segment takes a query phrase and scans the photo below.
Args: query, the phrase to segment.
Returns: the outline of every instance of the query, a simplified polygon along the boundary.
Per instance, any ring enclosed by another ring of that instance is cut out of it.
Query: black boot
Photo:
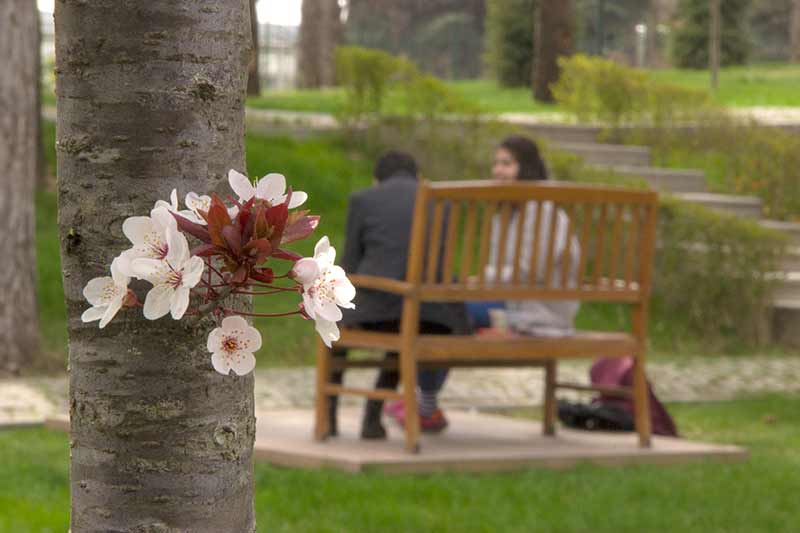
[[[370,399],[366,402],[361,434],[361,438],[367,440],[373,440],[386,439],[387,435],[386,430],[382,424],[381,419],[383,407],[383,401]]]

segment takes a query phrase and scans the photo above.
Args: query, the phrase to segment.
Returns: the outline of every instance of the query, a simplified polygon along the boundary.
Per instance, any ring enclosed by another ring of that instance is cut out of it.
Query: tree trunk
[[[720,63],[721,35],[721,13],[720,0],[710,0],[710,18],[709,41],[709,65],[711,73],[711,89],[715,91],[718,87],[718,79]]]
[[[791,61],[795,63],[800,63],[800,0],[794,0],[792,6],[792,13],[790,26],[791,30]]]
[[[0,374],[15,374],[38,354],[39,329],[36,296],[36,279],[34,191],[38,180],[37,171],[40,140],[37,136],[39,118],[36,86],[38,82],[38,12],[35,2],[28,0],[6,0],[0,3],[0,108],[0,217],[0,296]]]
[[[573,50],[574,18],[571,0],[541,0],[539,4],[535,40],[535,58],[533,92],[536,99],[545,102],[553,102],[554,100],[550,85],[558,80],[560,73],[558,62],[558,57],[570,55]]]
[[[252,45],[248,67],[248,77],[247,94],[254,96],[260,95],[259,60],[260,51],[259,44],[259,26],[256,9],[256,0],[249,0],[250,10],[250,15],[252,39]]]
[[[304,88],[316,88],[336,85],[335,63],[335,49],[342,42],[343,32],[341,21],[341,11],[337,0],[303,0],[302,7],[302,20],[300,29],[298,66],[299,78],[299,85]]]
[[[230,168],[245,170],[244,133],[244,103],[251,32],[247,0],[175,0],[168,2],[109,2],[105,0],[61,0],[55,3],[58,114],[57,135],[61,253],[69,332],[72,533],[119,531],[239,533],[255,531],[252,460],[255,427],[252,377],[223,376],[213,371],[206,343],[212,320],[144,320],[140,309],[121,311],[105,329],[81,322],[80,315],[87,306],[81,291],[89,279],[107,274],[112,258],[129,246],[120,229],[125,217],[148,214],[156,199],[168,199],[171,188],[178,187],[181,197],[190,191],[230,193],[224,178]],[[131,285],[143,302],[145,286],[135,283]]]

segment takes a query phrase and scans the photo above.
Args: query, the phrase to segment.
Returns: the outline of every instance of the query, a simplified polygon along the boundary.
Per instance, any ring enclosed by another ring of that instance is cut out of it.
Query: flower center
[[[169,248],[167,243],[158,232],[148,232],[144,238],[144,244],[149,250],[151,256],[156,259],[162,260],[168,255]]]
[[[104,303],[109,303],[119,296],[122,291],[122,288],[117,286],[115,283],[111,282],[103,287],[101,298]]]
[[[182,271],[171,270],[168,275],[165,283],[171,286],[176,289],[180,287],[182,283]]]
[[[309,287],[308,291],[311,297],[316,299],[321,302],[335,302],[335,298],[334,289],[335,281],[329,271],[325,270],[317,279],[312,286]]]
[[[233,354],[239,350],[239,340],[235,337],[231,336],[227,336],[223,338],[221,345],[222,349],[229,355]]]

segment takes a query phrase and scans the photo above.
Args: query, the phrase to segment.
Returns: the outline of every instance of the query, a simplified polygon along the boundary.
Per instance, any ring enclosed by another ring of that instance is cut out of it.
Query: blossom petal
[[[146,235],[155,231],[153,221],[150,217],[142,216],[134,216],[126,219],[122,225],[122,230],[124,234],[129,240],[134,245],[144,242]]]
[[[305,203],[308,197],[307,193],[300,191],[293,191],[292,194],[289,205],[289,209],[293,209],[300,206]]]
[[[164,276],[168,271],[164,261],[155,259],[145,258],[135,258],[130,263],[130,269],[136,277],[156,283],[160,282]]]
[[[327,236],[323,236],[317,243],[314,250],[314,257],[316,258],[323,255],[327,256],[330,248],[330,242]]]
[[[319,274],[319,268],[316,261],[311,258],[303,258],[296,262],[292,270],[292,275],[295,280],[304,285],[310,284],[313,280],[317,278]]]
[[[108,287],[114,285],[114,280],[110,277],[97,277],[89,281],[83,290],[83,294],[86,300],[93,306],[103,305],[107,305],[109,302],[104,300],[104,295]]]
[[[211,359],[213,368],[219,373],[226,376],[229,375],[231,368],[228,359],[221,354],[217,353],[213,353]]]
[[[198,284],[204,271],[205,264],[201,257],[193,256],[184,264],[183,271],[182,286],[185,287],[192,288]]]
[[[255,195],[256,191],[251,182],[246,176],[232,169],[228,173],[228,181],[231,188],[239,197],[242,201],[246,201],[250,199]]]
[[[253,371],[256,365],[256,360],[253,353],[240,351],[230,358],[230,362],[229,363],[232,370],[239,376],[243,376]]]
[[[322,302],[318,302],[316,309],[319,315],[324,319],[336,322],[342,319],[343,315],[341,309],[332,301],[326,300]]]
[[[118,256],[113,260],[110,268],[113,280],[116,285],[127,287],[130,281],[129,277],[122,269],[127,266],[127,258],[122,258],[122,256]]]
[[[158,206],[151,211],[151,219],[153,222],[154,231],[163,232],[169,228],[177,229],[177,222],[171,212],[177,212],[177,208],[174,210],[168,209],[164,206]]]
[[[344,278],[339,280],[334,287],[334,296],[338,305],[345,308],[354,308],[352,301],[355,297],[356,293],[356,289],[348,279]]]
[[[166,237],[168,248],[166,259],[169,264],[175,269],[180,269],[189,257],[189,248],[187,239],[178,229],[168,228],[166,231]]]
[[[332,347],[332,342],[339,340],[340,336],[339,327],[338,329],[337,323],[321,319],[315,320],[315,329],[320,336],[324,344],[328,347]]]
[[[256,197],[269,201],[273,203],[278,203],[283,196],[286,190],[286,179],[282,174],[270,173],[259,180],[256,189]]]
[[[312,319],[316,319],[315,303],[313,299],[308,292],[309,291],[304,291],[302,296],[303,300],[304,308],[307,315]]]
[[[222,328],[218,327],[210,332],[208,336],[207,343],[207,348],[209,352],[214,352],[220,349],[221,345],[222,332]]]
[[[241,340],[245,342],[249,351],[254,352],[258,351],[262,346],[262,338],[260,332],[255,328],[249,326],[244,329],[242,334],[240,336]]]
[[[245,330],[250,327],[246,320],[242,317],[237,315],[232,315],[234,316],[229,316],[223,319],[222,324],[222,330],[227,333],[236,330]]]
[[[190,288],[182,286],[176,289],[171,297],[171,301],[170,310],[172,318],[179,321],[184,315],[190,303]]]
[[[98,307],[91,307],[85,310],[81,317],[82,322],[90,322],[100,320],[103,316],[106,310],[106,306],[102,306]]]
[[[149,320],[155,320],[164,316],[170,312],[171,302],[172,296],[175,291],[171,287],[163,285],[159,285],[152,288],[148,293],[145,300],[143,311],[144,316]]]
[[[104,328],[115,316],[122,306],[123,302],[123,298],[116,298],[111,301],[104,314],[99,324],[100,329]]]

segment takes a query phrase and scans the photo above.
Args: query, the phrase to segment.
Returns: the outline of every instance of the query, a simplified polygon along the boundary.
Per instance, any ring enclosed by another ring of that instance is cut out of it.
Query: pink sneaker
[[[437,409],[430,417],[420,417],[420,428],[423,433],[440,433],[447,428],[448,422],[441,409]],[[405,416],[406,412],[404,402],[400,401],[395,401],[385,406],[384,411],[386,415],[393,419],[401,428],[405,426]]]
[[[398,400],[393,402],[386,404],[384,408],[384,413],[389,417],[395,421],[400,427],[404,427],[405,419],[405,405],[402,400]]]

